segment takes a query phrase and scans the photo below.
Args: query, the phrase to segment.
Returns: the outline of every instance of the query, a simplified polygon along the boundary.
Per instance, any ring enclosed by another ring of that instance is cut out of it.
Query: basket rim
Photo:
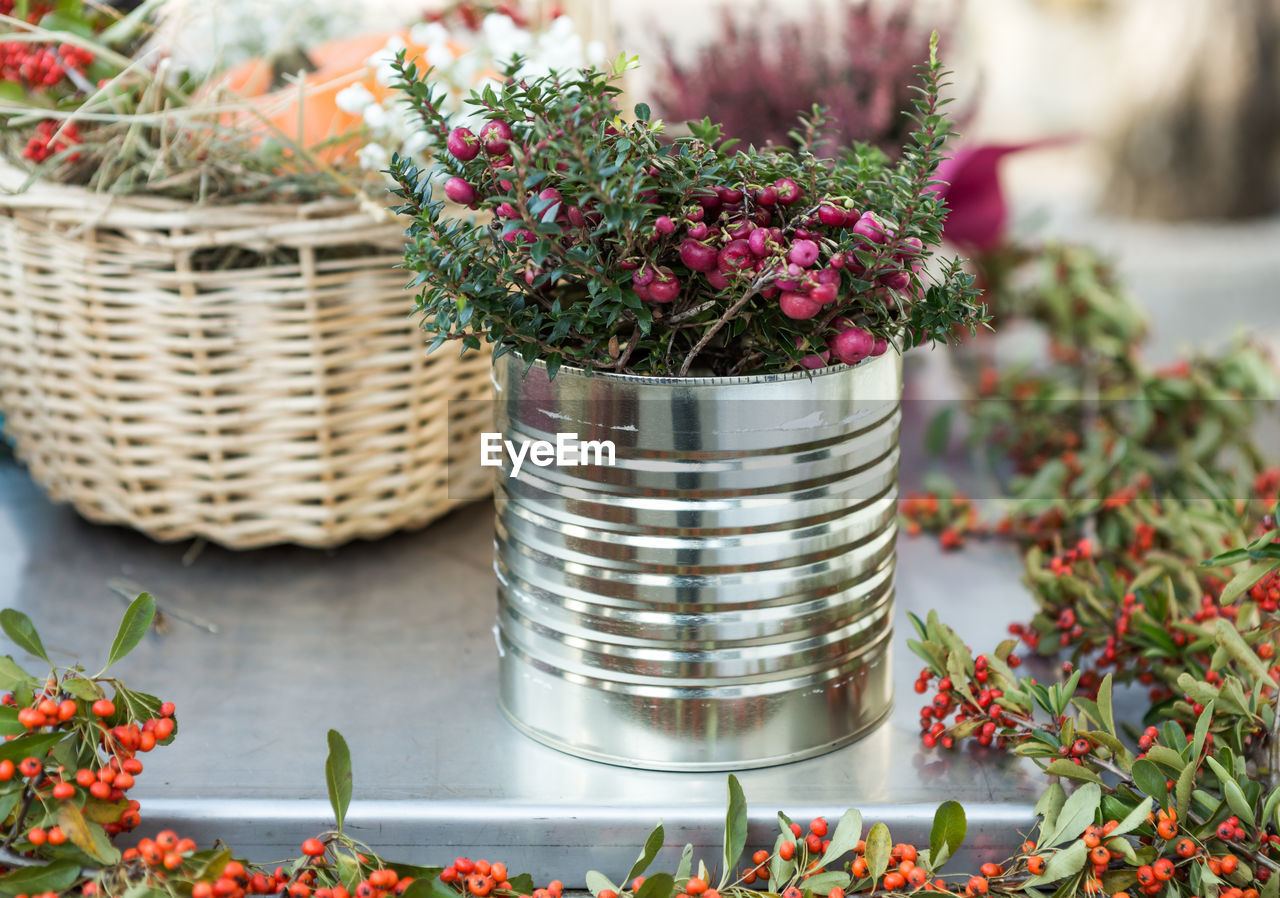
[[[152,231],[189,231],[204,232],[242,229],[265,234],[282,227],[292,234],[330,232],[339,229],[397,226],[390,209],[377,205],[372,198],[333,196],[306,202],[287,201],[210,204],[144,194],[109,194],[77,185],[60,184],[39,178],[31,180],[29,173],[10,162],[0,158],[0,210],[13,214],[25,211],[53,213],[64,222],[94,227],[125,228]]]

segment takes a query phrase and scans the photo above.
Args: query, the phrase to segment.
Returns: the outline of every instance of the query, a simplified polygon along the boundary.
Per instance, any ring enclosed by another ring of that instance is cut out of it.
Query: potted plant
[[[934,177],[951,126],[941,111],[936,40],[923,72],[912,140],[896,163],[864,145],[825,159],[814,152],[828,123],[820,109],[801,122],[794,147],[739,148],[707,121],[691,125],[692,136],[670,140],[642,103],[628,122],[619,115],[616,72],[507,79],[471,97],[486,123],[474,131],[445,117],[431,73],[401,59],[398,83],[426,127],[447,150],[435,170],[393,157],[399,213],[409,218],[406,260],[433,349],[456,340],[466,352],[493,343],[496,420],[505,460],[496,493],[502,705],[517,727],[572,753],[619,763],[673,769],[738,767],[791,760],[843,744],[880,719],[890,706],[889,667],[902,348],[951,338],[958,326],[979,327],[986,314],[958,260],[930,260],[945,215]],[[487,214],[470,222],[444,216],[438,186],[447,198]],[[548,465],[545,444],[573,444]]]

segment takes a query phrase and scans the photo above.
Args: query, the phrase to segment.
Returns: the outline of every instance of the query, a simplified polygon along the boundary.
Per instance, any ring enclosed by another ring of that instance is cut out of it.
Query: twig
[[[733,305],[729,307],[713,325],[705,332],[686,357],[678,372],[678,376],[685,377],[693,361],[702,350],[719,331],[753,298],[759,293],[760,285],[758,281],[750,287]]]

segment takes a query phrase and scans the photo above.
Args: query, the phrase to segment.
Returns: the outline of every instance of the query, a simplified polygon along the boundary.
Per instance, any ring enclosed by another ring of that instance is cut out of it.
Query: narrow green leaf
[[[930,862],[934,871],[940,869],[962,844],[967,830],[966,814],[958,801],[949,800],[942,803],[935,813],[930,835]]]
[[[1219,602],[1224,605],[1232,604],[1242,595],[1276,567],[1276,563],[1269,561],[1259,561],[1234,576],[1221,593]]]
[[[748,822],[746,800],[738,779],[731,773],[728,777],[728,804],[723,841],[723,860],[721,889],[727,884],[746,845]]]
[[[691,875],[693,854],[693,846],[690,844],[686,844],[683,849],[681,858],[675,876],[676,880],[685,880]]]
[[[65,860],[52,861],[49,865],[24,867],[0,877],[0,895],[33,894],[48,891],[60,893],[67,889],[80,878],[80,866],[75,861]]]
[[[1144,823],[1154,807],[1154,799],[1149,796],[1142,799],[1120,822],[1110,835],[1115,836],[1126,834]]]
[[[1059,815],[1067,798],[1065,790],[1059,782],[1054,781],[1042,795],[1035,808],[1034,813],[1042,818],[1041,829],[1042,836],[1053,832],[1056,827]]]
[[[1167,805],[1168,792],[1166,786],[1166,777],[1153,762],[1145,759],[1139,759],[1132,764],[1131,775],[1135,784],[1142,793],[1153,797],[1163,806]]]
[[[37,682],[34,678],[9,656],[1,656],[0,661],[0,690],[7,691],[12,691],[22,685]]]
[[[586,873],[585,880],[585,884],[593,896],[598,896],[600,892],[607,890],[611,890],[616,893],[620,890],[609,878],[599,871],[591,870]]]
[[[0,611],[0,626],[11,641],[24,650],[50,663],[47,653],[34,626],[28,616],[15,609],[7,608]]]
[[[1044,873],[1026,880],[1026,885],[1034,887],[1059,881],[1079,872],[1087,861],[1089,849],[1083,841],[1077,839],[1065,848],[1056,852],[1049,857]]]
[[[827,867],[849,852],[855,849],[857,843],[861,837],[862,821],[860,812],[854,809],[850,809],[843,814],[830,839],[830,844],[822,856],[819,863],[819,867]]]
[[[125,613],[110,650],[107,663],[104,670],[128,655],[142,640],[150,629],[156,612],[155,600],[150,594],[143,592],[131,603]]]
[[[1178,752],[1164,745],[1155,745],[1146,753],[1146,758],[1171,769],[1175,773],[1179,773],[1187,763]]]
[[[1108,672],[1100,684],[1097,701],[1099,713],[1099,723],[1106,732],[1113,737],[1118,736],[1115,723],[1112,703],[1113,681],[1113,674]]]
[[[1197,765],[1202,751],[1206,742],[1208,733],[1214,717],[1215,705],[1214,699],[1204,703],[1204,709],[1197,720],[1192,743],[1191,761],[1193,768]]]
[[[345,740],[338,731],[330,729],[328,733],[328,746],[329,750],[325,766],[325,773],[330,802],[334,811],[337,829],[342,830],[353,792],[353,779],[349,749]]]
[[[94,681],[79,677],[69,677],[62,680],[62,688],[77,698],[87,702],[92,702],[105,697],[105,692]]]
[[[950,442],[954,412],[954,407],[948,406],[937,413],[932,417],[927,426],[924,438],[924,444],[927,454],[934,457],[940,456],[945,453]]]
[[[1101,803],[1101,788],[1095,783],[1086,783],[1068,797],[1059,814],[1057,822],[1050,837],[1041,844],[1046,847],[1051,847],[1076,838],[1092,823],[1096,812]]]
[[[1276,688],[1277,684],[1271,678],[1267,667],[1254,650],[1249,646],[1230,622],[1224,618],[1220,617],[1215,620],[1215,637],[1218,645],[1243,666],[1253,675],[1258,684],[1265,684]]]
[[[1092,784],[1101,784],[1101,777],[1090,768],[1076,764],[1066,758],[1057,758],[1046,767],[1046,773],[1063,777],[1074,781]]]
[[[0,742],[0,760],[10,760],[16,763],[26,757],[31,756],[42,758],[59,742],[69,734],[63,732],[52,733],[29,733],[7,742]]]
[[[629,884],[637,877],[643,874],[652,862],[663,845],[665,836],[663,827],[660,822],[651,832],[646,840],[644,848],[626,876],[624,882]]]
[[[646,878],[640,889],[636,893],[635,898],[671,898],[674,890],[674,879],[670,873],[660,872]]]
[[[882,822],[878,822],[871,827],[866,840],[865,851],[865,858],[872,880],[878,880],[883,875],[891,858],[892,848],[891,837],[887,826]]]
[[[1180,774],[1175,785],[1175,805],[1179,818],[1185,820],[1189,809],[1191,796],[1194,783],[1197,766],[1194,762],[1187,765]]]
[[[808,891],[815,896],[821,896],[825,895],[835,888],[846,889],[851,883],[851,877],[848,873],[837,871],[827,871],[810,877],[803,882],[804,889]]]

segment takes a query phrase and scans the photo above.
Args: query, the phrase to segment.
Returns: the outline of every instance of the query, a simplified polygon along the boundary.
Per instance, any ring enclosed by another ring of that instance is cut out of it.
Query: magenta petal
[[[1008,221],[1008,208],[999,183],[999,163],[1007,154],[1063,142],[1063,137],[1015,144],[997,144],[962,147],[940,164],[936,179],[946,182],[937,189],[947,204],[949,209],[944,226],[944,238],[967,250],[985,252],[994,248],[1002,242]]]

